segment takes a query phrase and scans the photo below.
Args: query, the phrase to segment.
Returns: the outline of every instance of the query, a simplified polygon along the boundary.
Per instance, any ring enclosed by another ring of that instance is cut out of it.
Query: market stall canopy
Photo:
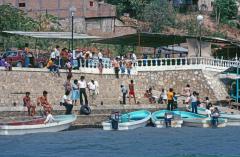
[[[178,46],[163,46],[162,48],[161,46],[159,50],[164,50],[162,52],[163,54],[176,53],[188,53],[188,49]]]
[[[25,36],[42,39],[72,39],[72,32],[32,32],[16,31],[3,31],[3,33],[11,34],[14,35],[18,35]],[[73,39],[99,39],[102,37],[96,36],[91,36],[86,34],[82,34],[74,33],[73,35]]]
[[[95,43],[109,44],[118,45],[138,46],[145,47],[153,47],[157,48],[158,47],[172,45],[176,44],[185,43],[187,38],[193,38],[195,39],[200,37],[185,35],[173,35],[158,33],[146,33],[142,32],[144,33],[139,33],[131,34],[109,38],[100,40],[96,40]],[[236,44],[239,44],[240,46],[240,43],[234,42],[230,40],[214,37],[206,37],[204,36],[200,39],[203,41],[214,43]]]

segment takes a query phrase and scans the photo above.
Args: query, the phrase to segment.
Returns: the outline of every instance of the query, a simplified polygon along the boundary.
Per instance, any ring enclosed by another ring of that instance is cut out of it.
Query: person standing
[[[173,96],[174,96],[173,92],[173,88],[170,88],[168,92],[167,93],[168,104],[167,105],[167,110],[173,110]]]
[[[121,87],[122,99],[122,104],[126,104],[126,100],[127,90],[124,85],[119,86]]]
[[[55,64],[60,67],[61,67],[60,62],[60,58],[61,60],[60,55],[60,48],[57,44],[55,50]]]
[[[94,80],[91,80],[87,85],[89,90],[89,94],[91,97],[91,104],[94,104],[94,100],[96,99],[96,86]]]
[[[26,106],[28,110],[28,116],[34,116],[35,114],[35,110],[36,106],[33,105],[30,98],[30,92],[26,92],[26,96],[23,98],[24,106]]]
[[[193,93],[190,98],[191,101],[192,113],[196,113],[197,114],[198,113],[197,108],[197,99],[198,101],[197,96],[197,94],[194,90]]]
[[[65,93],[66,91],[70,91],[71,93],[72,89],[72,85],[71,80],[72,76],[71,75],[67,75],[67,79],[63,85],[65,89]]]
[[[119,77],[119,66],[120,68],[119,62],[117,56],[112,62],[112,64],[114,68],[115,75],[118,80]]]
[[[133,80],[131,80],[129,86],[129,104],[131,101],[131,96],[133,96],[135,104],[136,104],[136,99],[135,95],[134,84]]]
[[[127,68],[127,72],[129,78],[131,74],[132,65],[132,61],[128,60],[130,61],[127,61],[127,67],[126,65]]]
[[[99,59],[98,67],[99,71],[99,74],[102,75],[104,65],[103,67],[103,64],[102,59]]]
[[[29,55],[30,51],[28,43],[26,43],[25,46],[24,50],[25,54],[24,60],[25,64],[25,67],[29,67],[30,61]]]
[[[167,104],[167,94],[165,90],[164,89],[163,87],[162,90],[162,91],[160,95],[161,100],[163,104]]]
[[[72,95],[73,104],[76,105],[77,101],[78,100],[80,96],[79,92],[78,81],[79,80],[75,79],[72,85],[72,92],[71,97]]]
[[[88,101],[86,91],[87,85],[85,79],[85,77],[83,76],[81,76],[79,82],[78,80],[78,84],[80,92],[80,104],[81,106],[84,105],[83,102],[83,97],[84,95],[85,105],[88,105]]]

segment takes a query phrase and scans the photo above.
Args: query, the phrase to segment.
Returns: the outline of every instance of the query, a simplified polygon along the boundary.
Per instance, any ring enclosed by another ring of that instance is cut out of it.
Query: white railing
[[[238,61],[233,61],[217,59],[200,57],[193,57],[189,58],[169,58],[149,59],[138,59],[135,65],[137,71],[156,71],[169,70],[175,70],[194,69],[199,69],[206,70],[221,71],[225,70],[228,68],[232,66],[239,66],[240,64],[240,62]]]
[[[240,62],[238,61],[233,61],[218,59],[199,57],[191,57],[189,58],[170,58],[148,59],[139,59],[135,62],[133,67],[131,71],[132,74],[137,74],[137,72],[144,71],[154,71],[173,70],[191,70],[197,69],[221,72],[232,66],[240,66]],[[80,67],[79,70],[75,70],[72,72],[79,73],[90,73],[97,74],[99,73],[98,69],[98,65],[95,61],[95,63],[88,63],[88,65],[85,61],[85,63],[80,63]],[[104,64],[103,74],[113,74],[114,72],[113,68],[111,64],[111,60],[109,62]],[[20,68],[14,67],[13,70],[20,71],[48,71],[48,69],[44,68],[45,69],[33,68]],[[63,72],[66,70],[61,70],[59,71]]]

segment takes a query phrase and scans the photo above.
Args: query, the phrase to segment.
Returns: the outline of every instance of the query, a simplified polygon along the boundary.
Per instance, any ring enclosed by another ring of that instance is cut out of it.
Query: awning
[[[48,39],[72,39],[72,33],[70,32],[32,32],[16,31],[3,31],[3,33],[6,33],[16,35],[26,36],[35,38]],[[102,37],[96,36],[91,36],[86,34],[82,34],[74,33],[73,35],[73,39],[99,39]]]
[[[96,40],[95,43],[109,44],[118,45],[138,46],[145,47],[153,47],[157,48],[158,47],[172,45],[176,44],[185,43],[187,38],[190,38],[199,39],[199,37],[186,35],[171,35],[159,33],[137,33],[133,34],[130,34],[116,37],[104,39],[102,40]],[[240,45],[240,42],[236,41],[231,41],[231,40],[214,37],[206,37],[204,36],[200,39],[203,41],[214,43],[220,43],[229,44],[233,44],[237,46]]]
[[[230,79],[235,80],[240,79],[240,75],[234,74],[219,74],[219,77],[223,79]]]
[[[165,50],[165,53],[173,52],[174,53],[188,53],[188,49],[178,46],[167,46],[169,47],[165,46],[164,47],[160,47],[160,50]]]

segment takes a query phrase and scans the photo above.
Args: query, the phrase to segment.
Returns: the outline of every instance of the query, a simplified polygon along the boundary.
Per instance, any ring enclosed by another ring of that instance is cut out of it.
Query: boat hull
[[[180,115],[183,120],[183,124],[184,126],[195,127],[201,127],[205,128],[212,127],[211,122],[211,118],[207,117],[207,116],[195,114],[190,112],[180,111],[172,111],[175,113]],[[227,119],[221,118],[218,119],[218,123],[217,127],[226,127],[227,123]]]
[[[139,113],[142,112],[146,113],[146,116],[143,118],[139,120],[131,120],[131,119],[130,117],[130,121],[126,122],[118,123],[118,128],[117,130],[130,130],[142,127],[145,127],[148,123],[151,117],[151,113],[149,111],[141,110],[143,111],[138,111],[129,113],[129,115],[133,115],[133,117],[135,113]],[[111,121],[105,121],[107,122],[102,122],[103,130],[116,130],[114,129],[112,127]]]
[[[167,110],[159,110],[161,111],[157,111],[153,113],[152,112],[151,120],[155,127],[160,128],[166,128],[166,126],[164,118],[166,112],[170,112]],[[181,128],[183,123],[183,120],[178,116],[179,118],[172,119],[171,122],[171,127],[176,128]]]
[[[61,116],[54,116],[54,117],[56,120],[56,122],[44,124],[39,124],[33,125],[35,124],[27,125],[15,125],[17,126],[11,125],[0,125],[0,135],[20,135],[36,133],[52,132],[56,132],[61,131],[68,129],[71,125],[76,119],[76,115],[65,115]]]

